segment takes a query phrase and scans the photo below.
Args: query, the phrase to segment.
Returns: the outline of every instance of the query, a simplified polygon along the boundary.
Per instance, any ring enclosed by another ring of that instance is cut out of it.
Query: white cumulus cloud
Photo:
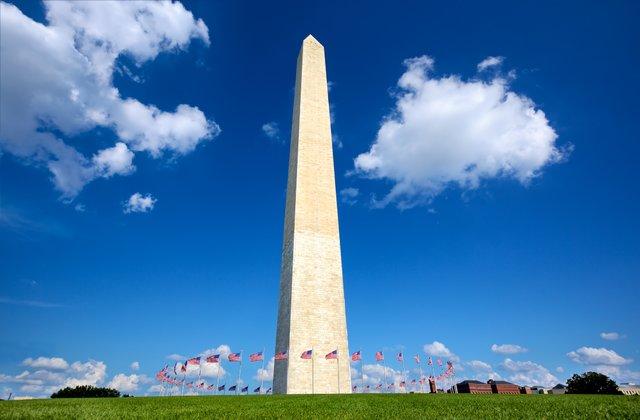
[[[93,156],[92,160],[97,171],[105,177],[109,177],[117,174],[120,175],[126,175],[134,171],[135,167],[132,162],[133,162],[134,153],[129,150],[126,144],[119,142],[115,146],[106,149],[100,150],[97,154]]]
[[[21,363],[25,366],[34,368],[55,369],[59,369],[63,370],[69,368],[68,362],[62,358],[58,357],[46,358],[48,357],[39,357],[35,358],[27,358]]]
[[[497,178],[512,178],[525,185],[541,173],[542,167],[562,160],[569,153],[556,147],[557,135],[542,110],[536,107],[532,100],[511,90],[507,80],[497,76],[488,82],[477,80],[465,80],[455,75],[438,78],[431,77],[434,61],[428,55],[405,60],[406,70],[398,82],[399,89],[394,110],[383,119],[374,142],[368,151],[357,156],[354,161],[355,173],[367,178],[390,180],[393,186],[383,199],[374,200],[374,206],[381,207],[394,202],[400,209],[428,203],[448,186],[456,186],[464,190],[480,188],[482,181]]]
[[[136,191],[124,204],[123,213],[145,213],[151,211],[154,207],[157,200],[151,194],[143,195],[137,192]]]
[[[73,199],[87,183],[97,178],[131,174],[134,169],[132,162],[134,152],[146,152],[157,158],[164,152],[179,155],[190,152],[200,143],[216,136],[221,131],[216,123],[209,119],[196,107],[180,103],[173,112],[163,111],[152,105],[146,105],[134,98],[125,98],[113,84],[113,71],[120,56],[128,56],[138,65],[154,59],[159,53],[185,50],[194,38],[209,44],[208,30],[202,19],[197,19],[179,2],[44,1],[46,24],[39,23],[24,14],[17,6],[0,2],[0,92],[0,151],[10,153],[27,164],[48,168],[55,186],[65,199]],[[96,128],[101,127],[113,130],[118,138],[113,147],[97,150],[91,159],[72,146],[68,139]]]
[[[547,368],[537,363],[530,361],[517,361],[507,358],[501,365],[502,368],[509,373],[508,380],[515,383],[523,385],[536,386],[550,387],[558,383],[558,378],[551,374]]]
[[[459,361],[459,357],[455,354],[441,342],[437,341],[433,341],[432,343],[423,345],[423,349],[426,354],[430,356],[440,357],[449,359],[455,362]]]
[[[614,351],[606,348],[582,347],[574,351],[567,353],[567,356],[574,362],[587,365],[606,365],[619,366],[628,364],[632,362],[632,359],[625,358]]]
[[[528,351],[528,349],[516,344],[504,344],[500,345],[494,344],[491,347],[491,351],[495,353],[502,354],[512,354],[523,353]]]
[[[274,367],[274,358],[271,358],[267,364],[268,365],[264,368],[258,368],[257,372],[254,378],[257,381],[272,381],[273,379]]]
[[[137,361],[135,361],[131,363],[130,368],[133,371],[138,371],[140,368],[140,363]]]
[[[123,374],[121,373],[114,376],[111,381],[107,385],[107,387],[116,389],[122,392],[134,392],[138,390],[141,384],[146,384],[151,382],[149,378],[144,375],[133,374],[129,375]]]

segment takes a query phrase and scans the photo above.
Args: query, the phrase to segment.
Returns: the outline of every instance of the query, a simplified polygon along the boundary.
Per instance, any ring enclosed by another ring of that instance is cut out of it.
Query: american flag
[[[429,355],[428,360],[428,365],[433,365],[432,359]]]
[[[282,351],[284,352],[279,352],[275,354],[274,359],[277,360],[286,360],[288,357],[287,351]]]
[[[261,391],[261,387],[259,386],[252,391],[255,393],[259,393]]]
[[[231,391],[235,391],[237,389],[237,385],[234,385],[228,388],[230,389],[227,390]]]
[[[225,384],[218,386],[218,391],[222,391],[225,390]]]
[[[242,392],[248,392],[248,386],[246,386],[242,388],[241,391]]]
[[[174,365],[173,370],[175,375],[179,374],[177,372],[178,363],[177,361]]]
[[[207,390],[211,391],[212,390],[215,388],[215,385],[211,384],[213,385],[209,385],[207,388]]]
[[[338,351],[337,349],[325,355],[325,359],[338,359]]]
[[[439,365],[441,368],[442,364],[442,361],[439,357],[437,360],[438,367]]]
[[[415,362],[418,364],[420,364],[420,357],[419,355],[415,355],[414,358]]]
[[[209,363],[219,363],[220,355],[221,354],[214,354],[216,355],[211,355],[206,358],[206,362]]]
[[[376,389],[379,390],[382,388],[382,384],[381,383],[377,385],[376,384]]]
[[[362,359],[361,355],[361,351],[357,351],[352,354],[351,359],[353,361],[361,361]]]
[[[191,365],[200,365],[200,357],[194,357],[189,359],[185,362],[185,364],[186,366]]]
[[[190,382],[186,383],[186,386],[189,388],[193,387],[193,382]]]
[[[384,356],[382,351],[378,351],[375,353],[375,357],[376,361],[380,361],[384,360]]]
[[[312,358],[313,350],[307,350],[302,353],[300,357],[303,359],[310,359]]]
[[[365,389],[369,390],[370,389],[370,385],[366,385],[365,388]]]
[[[451,361],[447,361],[447,365],[448,369],[453,369],[453,365]]]
[[[400,387],[404,388],[406,384],[405,381],[401,381],[399,384]]]
[[[249,361],[252,362],[262,361],[263,359],[263,354],[262,352],[258,352],[249,355]]]
[[[416,380],[414,378],[411,382],[412,385],[415,385],[416,384]]]
[[[186,365],[184,364],[182,364],[181,367],[181,372],[183,372],[183,373],[187,371]]]
[[[268,388],[266,392],[267,394],[271,393],[272,389],[273,388]]]
[[[198,388],[203,389],[205,385],[205,384],[206,383],[202,382],[197,385],[195,386]]]
[[[402,362],[403,360],[403,356],[402,352],[399,352],[396,357],[397,361]]]
[[[357,387],[358,389],[357,385],[353,385],[355,386],[352,386],[352,391],[355,391],[353,392],[357,391]]]
[[[230,353],[228,356],[228,360],[231,362],[241,362],[241,353]]]

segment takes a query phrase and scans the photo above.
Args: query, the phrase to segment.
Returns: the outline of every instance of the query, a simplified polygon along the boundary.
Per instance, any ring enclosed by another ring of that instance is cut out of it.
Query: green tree
[[[603,374],[595,372],[586,372],[580,375],[574,374],[567,382],[567,393],[572,394],[621,394],[615,381],[614,381],[607,376]]]
[[[102,398],[107,397],[116,398],[120,396],[120,392],[114,389],[109,388],[97,387],[89,385],[83,385],[81,386],[77,386],[73,388],[67,387],[56,392],[51,395],[51,398]]]

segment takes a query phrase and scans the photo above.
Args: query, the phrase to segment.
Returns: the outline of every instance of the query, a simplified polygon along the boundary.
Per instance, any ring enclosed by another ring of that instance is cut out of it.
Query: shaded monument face
[[[351,385],[337,208],[327,83],[324,52],[323,46],[310,35],[304,40],[298,57],[290,152],[281,271],[279,308],[275,353],[288,351],[288,359],[275,362],[273,393],[351,393]],[[301,358],[301,353],[313,349],[312,360]],[[325,355],[338,349],[338,359],[325,359]]]

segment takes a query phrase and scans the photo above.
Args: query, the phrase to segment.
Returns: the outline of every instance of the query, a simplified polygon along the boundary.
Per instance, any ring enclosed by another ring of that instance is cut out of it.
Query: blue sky
[[[67,7],[64,3],[15,2],[2,4],[2,127],[0,131],[0,322],[0,389],[22,395],[45,395],[50,388],[72,381],[118,385],[124,390],[144,395],[153,384],[147,380],[174,354],[192,356],[223,345],[248,352],[273,349],[296,56],[302,40],[310,32],[325,46],[332,115],[350,349],[361,349],[370,364],[375,350],[429,353],[456,361],[459,377],[500,378],[545,386],[586,370],[604,371],[619,381],[640,381],[639,347],[640,201],[637,181],[638,145],[638,5],[632,2],[535,3],[381,3],[364,7],[336,2],[299,3],[185,2],[148,10],[147,33],[131,32],[137,10],[93,10],[103,3]],[[244,380],[255,384],[256,367],[244,367]],[[373,365],[365,371],[374,383],[377,373]]]

